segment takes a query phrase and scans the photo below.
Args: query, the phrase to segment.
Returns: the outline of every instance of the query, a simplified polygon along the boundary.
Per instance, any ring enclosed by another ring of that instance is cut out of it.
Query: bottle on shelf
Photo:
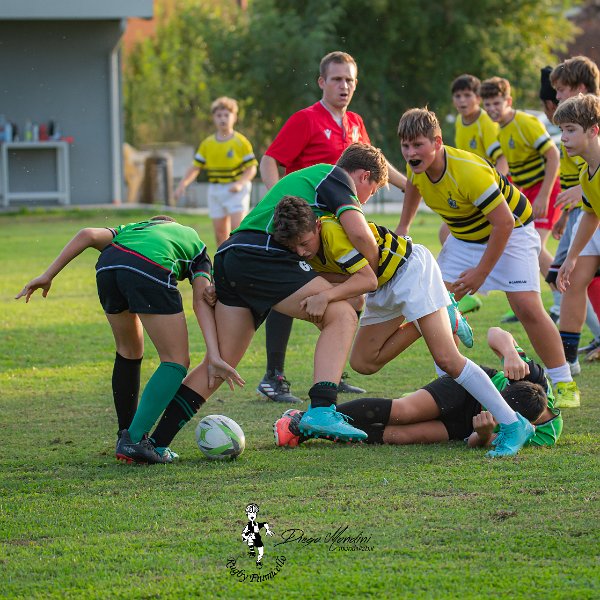
[[[24,139],[25,142],[31,142],[33,139],[33,125],[31,121],[32,120],[27,119],[25,124]]]

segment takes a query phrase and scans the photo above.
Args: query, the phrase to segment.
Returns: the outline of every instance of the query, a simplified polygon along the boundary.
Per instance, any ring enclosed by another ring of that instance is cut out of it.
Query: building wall
[[[0,114],[18,125],[22,140],[26,119],[43,124],[52,119],[59,123],[63,136],[71,136],[75,139],[70,148],[71,200],[73,204],[109,203],[114,201],[110,97],[111,81],[111,53],[118,43],[122,33],[121,20],[106,21],[0,21]],[[13,176],[17,187],[22,188],[28,176],[26,165]],[[120,125],[118,135],[119,148],[122,134]],[[40,181],[34,186],[39,189]]]

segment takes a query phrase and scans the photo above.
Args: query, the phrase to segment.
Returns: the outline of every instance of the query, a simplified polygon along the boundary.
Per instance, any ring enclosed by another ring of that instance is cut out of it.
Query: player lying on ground
[[[443,376],[407,396],[395,399],[373,398],[358,399],[338,405],[338,411],[350,418],[354,424],[369,433],[367,443],[381,443],[398,445],[433,443],[468,439],[469,447],[488,446],[501,443],[496,421],[474,397],[448,376]],[[554,397],[552,387],[542,367],[527,357],[510,333],[493,326],[488,333],[488,344],[502,360],[502,371],[482,366],[488,377],[510,406],[535,425],[535,434],[526,444],[535,446],[554,445],[562,434],[563,422],[560,410],[554,407]],[[296,424],[301,416],[300,411],[288,410],[274,425],[276,445],[294,447],[309,438],[300,434]],[[404,344],[408,345],[421,336],[411,323],[404,327]]]
[[[187,328],[181,295],[177,289],[177,281],[188,278],[193,288],[193,306],[207,346],[208,387],[214,387],[216,378],[227,381],[231,388],[245,383],[236,371],[220,358],[213,308],[204,300],[203,291],[210,284],[211,263],[204,244],[194,229],[178,224],[169,216],[156,216],[147,221],[111,228],[84,228],[70,241],[43,274],[30,281],[15,298],[25,297],[27,303],[35,290],[42,289],[43,298],[47,296],[55,276],[69,263],[90,246],[101,252],[95,268],[99,298],[115,339],[116,353],[112,379],[113,394],[119,428],[116,454],[119,459],[147,463],[170,462],[173,456],[168,448],[155,448],[146,438],[146,434],[170,401],[186,375],[190,360]],[[146,385],[139,406],[140,371],[144,348],[144,329],[148,334],[160,357],[160,364]]]
[[[514,455],[535,432],[530,423],[509,406],[481,369],[459,352],[453,338],[446,307],[453,302],[444,285],[440,271],[431,253],[423,245],[413,244],[409,237],[401,237],[381,226],[370,224],[379,245],[379,264],[377,274],[377,291],[368,294],[364,311],[351,353],[350,364],[357,371],[364,374],[373,374],[401,353],[404,348],[399,342],[402,335],[400,327],[405,320],[412,322],[422,334],[439,372],[450,375],[455,382],[464,388],[488,408],[500,424],[502,434],[496,447],[488,454],[492,456]],[[328,218],[317,219],[306,203],[300,198],[288,197],[281,200],[275,210],[273,223],[275,239],[309,261],[315,270],[349,276],[341,283],[305,299],[303,305],[311,318],[319,318],[325,311],[331,298],[351,298],[372,289],[372,272],[366,260],[353,246],[336,219]],[[299,427],[307,435],[318,433],[307,428]],[[463,327],[470,334],[470,327],[463,321]],[[467,342],[472,346],[472,337],[468,335]]]

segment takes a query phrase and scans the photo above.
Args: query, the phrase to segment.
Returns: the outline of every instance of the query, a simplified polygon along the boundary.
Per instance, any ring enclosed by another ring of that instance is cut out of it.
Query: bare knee
[[[325,326],[329,324],[334,323],[350,328],[354,332],[358,324],[358,318],[356,312],[350,304],[346,301],[336,301],[338,302],[333,302],[328,305],[324,315],[323,322]]]
[[[350,356],[349,363],[352,369],[356,372],[360,374],[367,375],[371,375],[377,373],[381,369],[383,365],[376,362],[376,358],[370,361],[364,356],[358,355],[353,352]]]
[[[435,362],[437,366],[454,379],[458,377],[464,368],[466,358],[457,351],[455,352],[445,352],[447,351],[436,352],[433,356]]]
[[[140,340],[132,339],[126,340],[122,340],[116,343],[116,352],[124,358],[131,360],[141,359],[143,357],[144,349],[143,338]]]

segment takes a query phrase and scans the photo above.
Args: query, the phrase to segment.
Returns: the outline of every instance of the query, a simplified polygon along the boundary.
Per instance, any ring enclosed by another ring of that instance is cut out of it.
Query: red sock
[[[593,308],[596,314],[600,318],[600,277],[594,277],[593,281],[588,285],[587,293]]]

